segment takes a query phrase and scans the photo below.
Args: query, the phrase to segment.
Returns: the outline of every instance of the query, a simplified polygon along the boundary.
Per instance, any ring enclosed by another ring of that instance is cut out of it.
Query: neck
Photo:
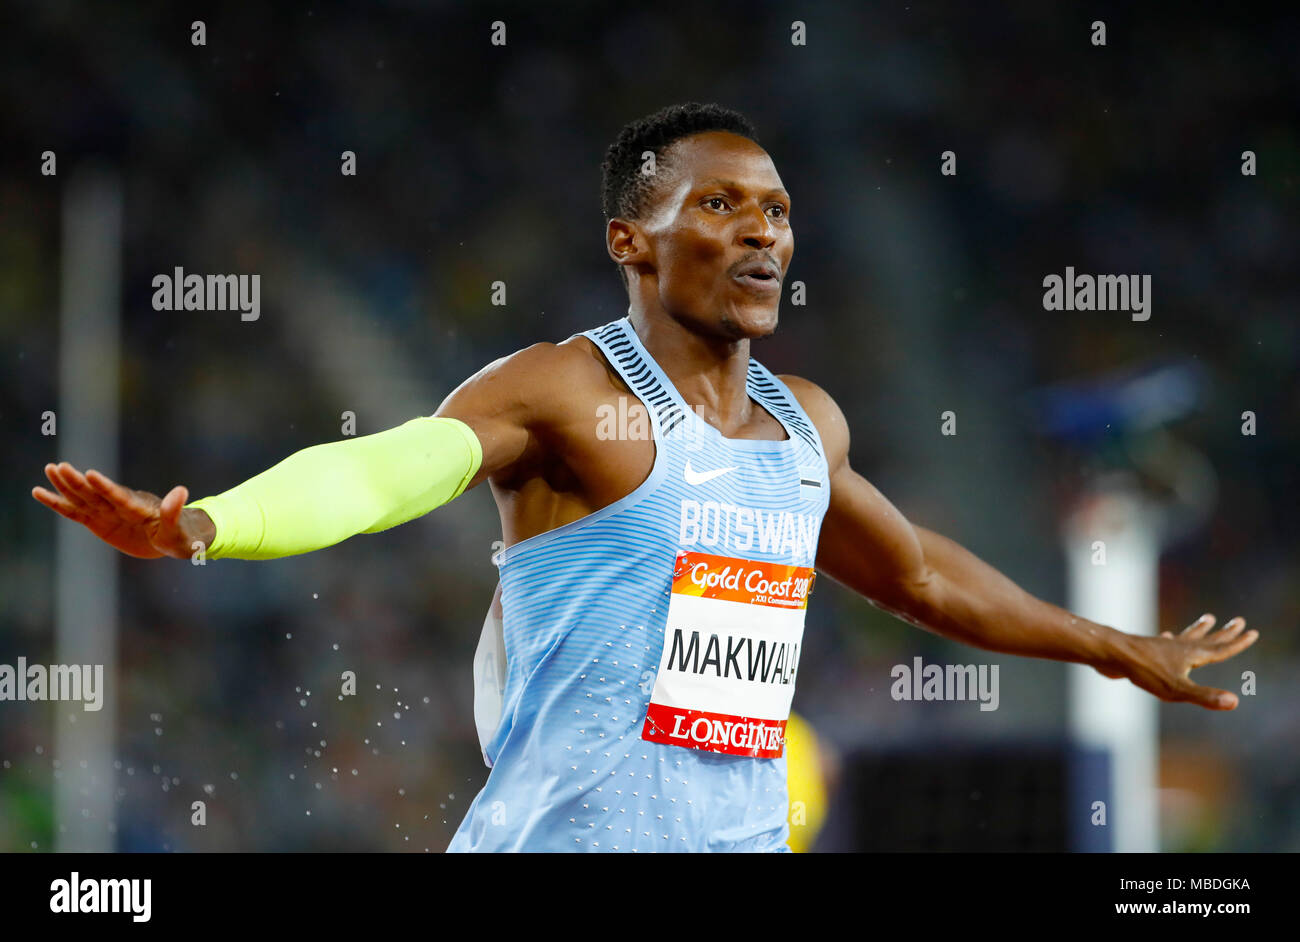
[[[629,308],[629,320],[642,343],[689,405],[705,416],[712,416],[724,434],[746,424],[750,419],[751,405],[747,390],[747,375],[750,352],[749,338],[735,339],[705,335],[678,321],[663,311],[650,310],[633,303]]]

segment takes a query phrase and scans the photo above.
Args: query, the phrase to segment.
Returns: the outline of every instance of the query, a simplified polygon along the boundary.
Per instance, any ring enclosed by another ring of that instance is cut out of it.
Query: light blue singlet
[[[487,624],[476,660],[476,711],[483,755],[492,771],[448,846],[448,851],[788,851],[786,759],[736,755],[642,738],[665,646],[667,616],[679,551],[812,568],[820,526],[830,498],[827,468],[818,432],[790,390],[755,359],[748,361],[748,395],[781,422],[788,437],[783,441],[726,439],[687,405],[624,317],[586,333],[648,410],[656,448],[652,472],[632,493],[597,512],[509,547],[498,556],[503,617],[498,633]],[[719,675],[714,684],[740,683],[728,668],[755,675],[793,691],[799,645],[787,645],[776,665],[749,650],[709,660],[705,632],[696,648],[669,651],[676,668]]]

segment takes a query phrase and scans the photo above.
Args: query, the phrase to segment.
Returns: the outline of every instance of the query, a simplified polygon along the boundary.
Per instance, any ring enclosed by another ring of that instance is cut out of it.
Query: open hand
[[[46,464],[44,471],[57,493],[36,486],[31,491],[34,498],[69,519],[84,525],[97,536],[127,555],[140,558],[188,558],[194,551],[193,542],[199,541],[208,546],[216,530],[206,513],[198,509],[181,510],[188,498],[188,490],[179,484],[161,498],[150,492],[125,488],[93,469],[83,474],[67,462]]]
[[[1246,620],[1239,616],[1232,619],[1219,632],[1209,635],[1217,620],[1212,614],[1206,614],[1176,635],[1168,630],[1156,637],[1130,636],[1130,651],[1124,667],[1099,671],[1109,677],[1126,677],[1136,685],[1165,701],[1195,703],[1209,709],[1232,710],[1238,705],[1238,697],[1231,692],[1197,684],[1189,679],[1190,670],[1208,664],[1226,660],[1253,644],[1260,634],[1254,630],[1244,633]]]

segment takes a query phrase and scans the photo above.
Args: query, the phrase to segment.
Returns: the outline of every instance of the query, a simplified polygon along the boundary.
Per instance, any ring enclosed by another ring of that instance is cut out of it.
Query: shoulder
[[[531,473],[555,450],[555,444],[576,423],[585,424],[608,381],[600,365],[575,337],[559,343],[538,342],[492,361],[464,381],[444,399],[434,415],[459,419],[474,431],[484,449],[484,461],[475,483],[489,477],[500,483]]]
[[[588,414],[590,401],[598,395],[607,381],[599,363],[573,337],[559,343],[545,342],[533,344],[490,362],[466,379],[445,398],[435,414],[457,418],[476,428],[491,426],[535,432],[568,424],[575,416]]]
[[[599,361],[599,351],[586,338],[576,335],[560,342],[541,342],[533,344],[490,362],[462,384],[509,399],[537,402],[548,399],[557,400],[588,385],[600,381],[604,373]]]
[[[571,385],[576,381],[584,379],[598,380],[606,375],[609,370],[608,363],[594,342],[582,334],[576,334],[558,343],[540,342],[520,350],[506,359],[514,361],[516,370],[533,375],[537,378],[564,385]]]
[[[846,420],[839,406],[827,392],[814,382],[791,374],[778,374],[777,378],[788,387],[816,427],[825,449],[828,466],[833,471],[844,461],[848,454],[850,437]]]
[[[538,379],[557,378],[557,370],[562,377],[563,371],[572,369],[585,370],[595,365],[593,355],[598,356],[595,345],[579,334],[560,342],[538,342],[522,348],[487,365],[483,371],[508,372],[512,374]]]

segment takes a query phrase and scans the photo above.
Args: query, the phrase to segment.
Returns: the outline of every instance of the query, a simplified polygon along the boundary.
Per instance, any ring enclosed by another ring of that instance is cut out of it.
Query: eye
[[[714,196],[707,199],[706,204],[711,206],[712,203],[719,202],[725,204],[726,200],[722,197],[718,196]]]
[[[769,208],[771,209],[775,209],[780,211],[776,218],[785,218],[788,214],[787,210],[782,204],[776,204]]]

